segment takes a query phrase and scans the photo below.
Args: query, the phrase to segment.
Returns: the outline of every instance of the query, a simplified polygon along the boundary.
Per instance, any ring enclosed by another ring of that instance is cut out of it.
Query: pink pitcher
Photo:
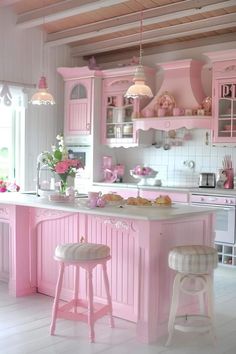
[[[105,168],[104,173],[105,182],[112,183],[116,181],[117,177],[117,171],[115,170],[110,169],[106,169]]]

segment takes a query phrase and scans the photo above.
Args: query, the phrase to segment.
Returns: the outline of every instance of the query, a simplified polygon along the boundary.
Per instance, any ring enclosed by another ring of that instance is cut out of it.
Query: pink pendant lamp
[[[35,93],[33,95],[30,101],[31,104],[36,105],[54,105],[55,103],[55,101],[52,95],[49,93],[47,84],[46,80],[46,77],[43,73],[39,81],[38,87],[38,91]],[[43,35],[44,27],[45,26],[43,26],[42,31],[42,68],[44,71],[44,33]],[[43,25],[46,23],[45,22],[45,18],[43,18]]]
[[[53,97],[48,91],[47,82],[46,83],[46,78],[45,76],[41,76],[38,86],[38,91],[34,94],[33,95],[30,102],[31,103],[35,105],[54,105],[55,103],[55,101]]]
[[[146,84],[146,80],[144,70],[144,68],[142,64],[142,53],[143,55],[142,46],[142,40],[143,20],[143,14],[141,11],[140,31],[140,49],[139,64],[136,69],[135,71],[134,78],[133,77],[134,84],[130,86],[124,96],[124,97],[131,98],[135,98],[148,97],[152,98],[153,94],[151,88],[147,85]]]

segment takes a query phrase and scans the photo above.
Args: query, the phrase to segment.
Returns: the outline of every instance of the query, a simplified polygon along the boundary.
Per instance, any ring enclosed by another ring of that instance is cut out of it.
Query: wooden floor
[[[236,354],[236,269],[232,269],[228,267],[220,267],[215,271],[216,324],[217,344],[213,346],[209,336],[205,334],[187,334],[180,332],[175,332],[172,345],[169,349],[164,346],[166,338],[163,338],[158,344],[146,345],[137,342],[135,336],[135,324],[115,318],[116,328],[112,329],[109,327],[107,317],[97,322],[95,330],[96,334],[96,344],[89,344],[87,337],[88,333],[86,324],[82,323],[72,323],[71,321],[59,320],[58,323],[55,336],[49,336],[49,330],[52,302],[52,298],[39,294],[30,297],[18,298],[9,297],[7,291],[7,284],[0,283],[0,353],[3,354],[65,354],[103,354],[157,354],[161,353],[168,354],[210,354],[214,353],[221,354]]]

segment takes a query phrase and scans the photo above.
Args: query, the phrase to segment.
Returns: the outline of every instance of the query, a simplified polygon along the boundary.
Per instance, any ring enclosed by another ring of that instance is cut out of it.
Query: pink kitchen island
[[[194,207],[189,205],[174,204],[168,207],[107,206],[103,208],[90,209],[79,199],[72,203],[55,203],[43,198],[15,193],[0,194],[0,223],[5,226],[1,228],[1,252],[4,265],[9,264],[9,294],[15,296],[23,296],[39,292],[50,296],[54,296],[58,267],[57,263],[53,258],[55,248],[59,244],[70,242],[79,242],[82,236],[89,242],[107,244],[111,249],[112,258],[108,265],[108,272],[111,288],[114,315],[123,319],[135,322],[137,330],[137,340],[148,343],[153,342],[167,333],[167,326],[174,273],[168,267],[168,251],[174,246],[184,244],[193,244],[214,245],[214,213],[211,209]],[[105,297],[100,269],[94,272],[94,297],[101,302],[105,301]],[[64,277],[63,290],[63,299],[68,299],[73,292],[73,269],[68,268]],[[80,294],[85,297],[86,291],[86,280],[85,275],[81,270]],[[183,307],[189,307],[192,305],[184,302]],[[6,261],[8,253],[10,258]]]

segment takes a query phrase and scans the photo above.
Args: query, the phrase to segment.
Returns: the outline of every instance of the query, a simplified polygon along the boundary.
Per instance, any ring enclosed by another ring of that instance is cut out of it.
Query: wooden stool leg
[[[63,262],[60,262],[59,269],[59,274],[57,283],[56,288],[55,296],[53,305],[52,316],[52,320],[50,328],[50,334],[53,335],[54,335],[56,325],[56,321],[59,304],[59,299],[61,291],[63,278],[64,270],[65,266]]]
[[[94,325],[94,317],[93,298],[93,290],[92,273],[92,269],[88,269],[87,271],[88,285],[88,323],[90,331],[90,341],[93,342],[94,342],[95,338]]]
[[[109,282],[107,272],[107,266],[105,261],[102,265],[103,271],[104,282],[107,299],[107,302],[109,306],[110,316],[110,324],[113,329],[114,327],[114,321],[112,313],[112,304],[110,292],[109,286]]]
[[[174,330],[174,324],[176,316],[179,301],[180,283],[182,278],[182,274],[178,273],[177,273],[174,280],[173,287],[172,300],[170,310],[168,325],[168,331],[169,335],[166,344],[166,346],[170,345]]]

